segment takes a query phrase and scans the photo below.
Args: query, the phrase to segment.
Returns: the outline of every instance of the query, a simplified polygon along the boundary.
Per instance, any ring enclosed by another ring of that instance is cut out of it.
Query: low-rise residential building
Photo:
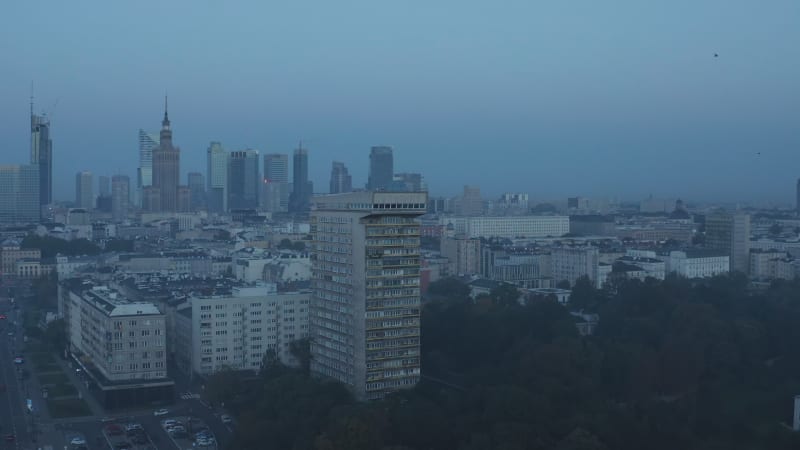
[[[479,239],[472,239],[460,237],[443,237],[441,240],[441,255],[449,259],[450,268],[448,273],[462,275],[471,275],[479,273],[480,267],[481,244]]]
[[[91,380],[92,391],[98,396],[98,400],[107,408],[128,407],[172,400],[174,393],[174,382],[167,377],[165,317],[153,303],[133,302],[117,291],[96,283],[89,279],[73,278],[61,282],[59,288],[60,311],[64,314],[69,342],[69,352],[73,359]]]
[[[770,280],[779,279],[790,280],[795,278],[796,274],[796,264],[794,258],[789,257],[787,252],[776,250],[763,251],[751,249],[749,266],[750,272],[750,278],[753,280]]]
[[[38,249],[21,248],[21,241],[17,239],[6,239],[0,246],[0,276],[13,276],[17,274],[16,265],[17,261],[22,259],[35,260],[41,259],[41,251]]]
[[[308,311],[311,291],[278,293],[274,284],[244,287],[233,287],[230,295],[203,296],[199,295],[190,297],[188,307],[179,309],[175,317],[176,347],[176,362],[181,370],[205,376],[227,367],[236,369],[259,371],[266,357],[272,355],[284,364],[295,365],[299,363],[290,348],[292,342],[308,337]]]
[[[672,251],[668,256],[666,269],[668,273],[673,273],[688,278],[706,278],[730,272],[730,258],[724,251],[706,250],[686,250],[684,251]]]

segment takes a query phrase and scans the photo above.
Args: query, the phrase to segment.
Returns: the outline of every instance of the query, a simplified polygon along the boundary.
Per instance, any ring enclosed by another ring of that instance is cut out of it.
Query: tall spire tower
[[[44,114],[40,115],[35,115],[34,109],[33,82],[31,84],[30,107],[31,132],[30,149],[30,158],[31,164],[36,165],[39,171],[39,205],[47,205],[52,203],[52,141],[50,138],[50,123],[48,119]]]
[[[172,133],[168,116],[168,107],[167,98],[165,95],[165,105],[164,116],[160,133],[160,144],[157,148],[153,150],[152,156],[153,160],[152,179],[152,185],[159,198],[159,204],[157,208],[150,208],[164,212],[178,212],[179,169],[180,165],[180,152],[179,148],[173,146],[172,137]]]

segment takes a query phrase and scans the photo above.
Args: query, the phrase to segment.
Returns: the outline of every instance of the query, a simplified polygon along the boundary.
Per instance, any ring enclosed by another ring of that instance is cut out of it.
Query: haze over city
[[[589,1],[552,3],[504,2],[502,6],[479,2],[391,3],[360,2],[269,5],[258,2],[212,5],[189,2],[139,2],[116,5],[97,1],[81,3],[42,2],[5,5],[0,20],[0,60],[2,67],[0,126],[4,161],[24,163],[28,157],[28,96],[33,81],[36,111],[52,115],[55,199],[71,199],[76,171],[135,176],[138,128],[157,132],[167,92],[175,142],[181,149],[181,178],[189,171],[205,171],[205,151],[211,140],[221,141],[227,149],[290,153],[301,139],[309,150],[309,176],[324,193],[332,159],[347,162],[356,187],[366,183],[369,148],[374,145],[394,146],[396,170],[423,173],[432,193],[457,194],[464,184],[477,184],[488,197],[507,191],[526,191],[535,199],[579,195],[639,199],[649,195],[698,200],[792,202],[798,164],[800,97],[799,3],[793,2],[674,1],[658,5],[629,1],[615,3],[614,7]]]

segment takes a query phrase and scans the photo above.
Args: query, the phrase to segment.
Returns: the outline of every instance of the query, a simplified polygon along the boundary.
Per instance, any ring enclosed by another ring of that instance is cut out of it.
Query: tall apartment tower
[[[205,208],[205,180],[203,174],[198,172],[190,172],[188,175],[188,186],[190,193],[190,210],[195,211]]]
[[[152,180],[152,186],[157,189],[160,200],[159,210],[165,212],[176,212],[178,209],[178,189],[179,183],[180,149],[174,146],[172,140],[172,133],[168,117],[167,104],[165,98],[165,110],[160,133],[160,144],[152,153],[152,165],[153,169]]]
[[[75,204],[76,208],[81,208],[89,210],[93,209],[94,204],[93,185],[93,177],[91,172],[86,171],[76,173],[76,178],[75,187],[76,191],[75,200]]]
[[[289,202],[289,211],[296,213],[303,213],[308,211],[313,193],[313,184],[308,177],[308,150],[303,148],[302,144],[294,151],[293,158],[293,190],[290,195]]]
[[[228,210],[227,202],[228,176],[228,155],[220,142],[212,141],[207,150],[207,171],[206,175],[207,185],[207,201],[209,212],[222,213]]]
[[[130,180],[128,176],[124,175],[115,175],[111,177],[112,220],[116,222],[121,222],[127,219],[130,203]]]
[[[288,154],[266,154],[264,157],[264,171],[261,201],[261,206],[264,210],[272,212],[287,212],[289,201],[289,181]]]
[[[387,190],[392,183],[394,174],[393,159],[393,152],[392,147],[384,146],[376,146],[371,148],[370,157],[369,174],[367,186],[367,190]]]
[[[740,213],[728,213],[724,211],[718,211],[706,216],[705,229],[705,241],[707,247],[723,251],[730,256],[730,272],[737,271],[749,274],[750,215]]]
[[[260,187],[259,164],[259,154],[258,150],[248,149],[243,151],[234,151],[229,154],[228,169],[228,205],[230,209],[255,209],[258,205],[258,192]]]
[[[39,167],[39,205],[47,205],[52,203],[52,141],[50,137],[50,120],[44,115],[37,115],[33,113],[33,102],[31,102],[31,144],[30,163]]]
[[[378,399],[395,390],[413,387],[420,380],[420,228],[418,217],[426,213],[427,193],[398,193],[363,191],[315,197],[311,217],[313,244],[316,255],[312,268],[313,293],[309,319],[311,343],[311,372],[335,379],[347,385],[358,400]]]
[[[139,158],[139,166],[137,170],[137,190],[136,194],[138,206],[142,206],[144,195],[143,191],[145,187],[152,186],[152,162],[153,152],[160,144],[158,135],[153,133],[149,133],[142,129],[139,129],[138,136]]]
[[[0,165],[0,225],[39,223],[41,211],[39,190],[40,184],[39,167],[38,163],[28,165]]]
[[[329,192],[332,194],[352,192],[352,178],[343,162],[333,161],[332,167]]]

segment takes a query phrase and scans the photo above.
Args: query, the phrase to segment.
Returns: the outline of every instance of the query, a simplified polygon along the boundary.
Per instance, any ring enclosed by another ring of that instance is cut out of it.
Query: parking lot
[[[213,433],[204,421],[196,417],[182,416],[167,417],[160,421],[160,425],[170,438],[178,449],[183,450],[193,450],[197,449],[208,450],[217,450],[217,442]]]
[[[103,435],[110,448],[116,450],[156,450],[148,434],[141,423],[135,422],[115,421],[105,423],[103,430]]]

